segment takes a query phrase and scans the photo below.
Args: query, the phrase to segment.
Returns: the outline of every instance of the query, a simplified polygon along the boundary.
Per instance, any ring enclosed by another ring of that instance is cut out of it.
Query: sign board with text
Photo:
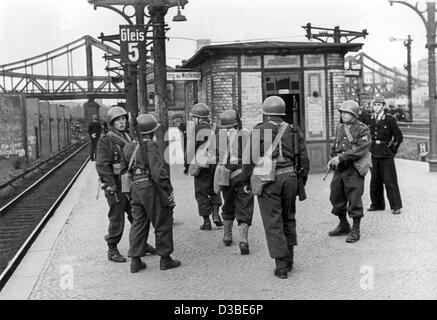
[[[139,63],[141,51],[145,56],[146,42],[147,39],[146,34],[146,30],[143,25],[120,25],[120,55],[121,63],[135,64]]]
[[[200,80],[201,78],[201,72],[185,71],[168,71],[167,74],[167,81],[191,81]]]
[[[347,77],[360,77],[361,75],[361,69],[345,69],[344,72],[344,76]]]

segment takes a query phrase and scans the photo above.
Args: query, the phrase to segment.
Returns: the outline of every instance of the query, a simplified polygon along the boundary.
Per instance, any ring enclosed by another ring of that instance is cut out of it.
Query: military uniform
[[[108,214],[109,221],[108,234],[104,237],[109,246],[116,246],[119,242],[122,236],[124,228],[124,215],[126,212],[128,220],[132,223],[133,220],[131,212],[131,206],[128,198],[126,194],[121,192],[121,180],[120,176],[121,170],[122,151],[125,144],[131,140],[127,134],[119,132],[112,128],[99,141],[97,147],[97,153],[96,168],[101,180],[105,187],[116,186],[116,191],[112,192],[105,188],[105,196],[110,207]],[[146,229],[148,234],[150,222]]]
[[[225,167],[230,170],[230,181],[229,186],[223,186],[222,191],[224,202],[222,209],[222,216],[224,220],[232,220],[236,219],[238,223],[245,223],[251,226],[254,206],[253,194],[247,189],[250,185],[250,176],[243,173],[243,147],[242,145],[243,141],[250,141],[250,136],[249,132],[236,132],[235,138],[231,141],[228,141],[231,150],[228,154]],[[238,135],[245,134],[247,133],[247,140]]]
[[[215,162],[209,164],[208,168],[201,168],[198,175],[194,177],[195,197],[198,204],[198,212],[200,216],[205,217],[211,215],[214,209],[214,206],[216,206],[216,211],[222,204],[221,195],[214,192],[214,175],[216,168],[215,160],[210,162]],[[195,126],[195,132],[196,138],[199,131],[204,130],[211,130],[212,128],[209,122],[202,120]],[[207,138],[203,141],[196,141],[195,146],[195,150],[196,152],[201,145],[209,139]],[[213,135],[212,138],[214,139],[217,137]]]
[[[135,160],[129,170],[132,176],[131,197],[132,195],[132,213],[134,221],[131,227],[129,239],[130,239],[129,257],[141,257],[145,255],[147,247],[146,242],[148,234],[148,221],[150,220],[155,229],[156,245],[156,253],[162,257],[168,257],[173,251],[173,217],[171,208],[164,206],[161,200],[157,185],[165,191],[168,196],[172,194],[173,190],[168,173],[163,164],[158,144],[156,142],[146,141],[147,148],[146,153],[148,159],[143,159],[140,148],[138,148],[134,157]],[[136,143],[130,142],[124,148],[123,152],[122,171],[127,170],[129,162],[135,149]]]
[[[344,123],[340,124],[337,130],[335,144],[332,150],[331,157],[339,156],[340,162],[334,173],[331,183],[331,187],[330,200],[333,207],[332,212],[335,216],[345,217],[347,212],[351,218],[361,218],[363,215],[362,195],[364,190],[364,177],[360,175],[353,165],[353,162],[363,157],[370,147],[371,139],[369,128],[364,124],[355,118],[350,125],[349,130],[353,138],[353,142],[349,142]]]
[[[266,184],[258,198],[258,202],[270,256],[275,259],[276,263],[275,275],[282,279],[287,278],[287,271],[291,271],[293,263],[294,247],[297,243],[296,224],[296,198],[298,191],[298,184],[295,163],[295,140],[292,126],[285,123],[279,115],[285,114],[285,104],[282,99],[276,96],[266,98],[263,104],[263,113],[271,116],[270,120],[255,126],[252,132],[252,154],[254,163],[258,162],[257,155],[264,156],[264,152],[274,140],[278,134],[281,126],[285,125],[286,129],[279,143],[272,152],[271,156],[273,161],[277,161],[276,165],[275,180]],[[301,175],[306,180],[309,170],[309,161],[303,135],[297,128],[300,158],[302,169]],[[265,130],[272,130],[272,141],[264,141]]]
[[[372,144],[370,150],[372,157],[372,166],[370,187],[371,209],[381,210],[385,210],[384,191],[384,184],[386,189],[389,202],[392,210],[402,209],[402,202],[398,184],[394,158],[403,139],[403,135],[398,126],[395,118],[388,114],[384,114],[379,121],[375,116],[371,117],[368,124],[372,137]]]
[[[91,122],[88,127],[88,133],[90,137],[91,142],[90,147],[90,155],[91,161],[95,161],[96,157],[96,153],[97,145],[99,139],[102,131],[102,127],[100,123],[98,122]]]

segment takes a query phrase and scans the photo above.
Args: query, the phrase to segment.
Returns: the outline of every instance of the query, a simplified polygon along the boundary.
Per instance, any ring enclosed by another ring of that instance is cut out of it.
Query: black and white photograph
[[[437,300],[437,133],[436,52],[437,6],[434,0],[347,0],[0,0],[0,300],[139,300],[160,303],[150,308],[164,308],[163,318],[267,317],[282,302],[302,300]]]

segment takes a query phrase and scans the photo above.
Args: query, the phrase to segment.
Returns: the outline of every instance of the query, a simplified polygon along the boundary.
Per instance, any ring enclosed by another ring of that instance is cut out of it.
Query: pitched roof
[[[361,49],[363,45],[362,43],[334,43],[312,42],[292,42],[270,41],[262,41],[260,42],[245,42],[215,45],[210,45],[204,46],[182,65],[182,68],[194,68],[205,61],[212,56],[216,54],[246,54],[250,55],[269,54],[274,54],[285,55],[305,53],[311,54],[328,52],[333,53],[340,53],[344,54],[351,51],[357,51]]]

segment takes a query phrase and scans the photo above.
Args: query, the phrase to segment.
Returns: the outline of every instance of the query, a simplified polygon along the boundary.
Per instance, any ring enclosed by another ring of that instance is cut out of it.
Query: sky
[[[174,66],[191,57],[196,49],[195,39],[211,39],[212,42],[259,39],[281,41],[306,41],[305,30],[301,27],[309,22],[314,26],[333,28],[338,25],[341,29],[359,31],[366,29],[369,34],[365,39],[358,39],[353,42],[364,43],[362,51],[379,61],[391,67],[401,68],[406,62],[406,50],[401,41],[390,42],[389,38],[405,38],[410,34],[413,40],[412,47],[412,59],[413,63],[427,56],[425,26],[416,12],[401,4],[390,5],[387,0],[254,0],[190,0],[182,12],[187,18],[186,22],[171,22],[177,8],[171,8],[166,16],[166,21],[169,25],[167,48],[168,65]],[[119,24],[126,24],[122,17],[110,10],[101,7],[96,10],[85,0],[0,0],[0,65],[34,56],[56,48],[86,35],[90,35],[97,38],[101,33],[112,34],[118,33]],[[425,1],[419,1],[419,9],[426,9]],[[194,40],[174,39],[179,37],[189,38]],[[417,1],[406,1],[413,4]]]

